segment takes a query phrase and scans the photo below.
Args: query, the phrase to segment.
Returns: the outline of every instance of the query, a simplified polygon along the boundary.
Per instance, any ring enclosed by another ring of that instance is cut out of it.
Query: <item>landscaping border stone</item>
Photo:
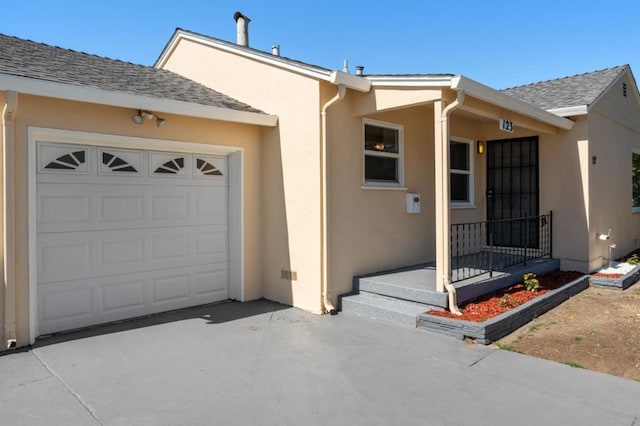
[[[588,288],[590,276],[586,275],[575,280],[502,314],[483,322],[474,322],[443,317],[423,313],[418,316],[418,327],[455,337],[461,340],[468,338],[474,339],[478,343],[487,345],[509,334],[529,322],[536,317],[551,309],[571,297]]]
[[[604,277],[592,275],[591,280],[592,285],[599,287],[619,289],[623,290],[629,287],[635,283],[640,280],[640,265],[637,265],[631,270],[625,274],[621,277],[617,278]]]

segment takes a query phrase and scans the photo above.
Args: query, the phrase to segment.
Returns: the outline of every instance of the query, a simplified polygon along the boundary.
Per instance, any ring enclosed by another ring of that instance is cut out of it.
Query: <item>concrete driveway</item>
[[[0,424],[13,425],[423,425],[640,425],[640,383],[473,344],[467,344],[447,337],[342,314],[335,316],[317,316],[265,301],[242,304],[232,302],[183,311],[45,340],[31,350],[0,356]]]

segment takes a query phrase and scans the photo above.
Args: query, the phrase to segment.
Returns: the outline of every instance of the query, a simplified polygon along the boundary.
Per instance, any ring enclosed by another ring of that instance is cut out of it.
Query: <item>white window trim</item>
[[[458,209],[465,208],[475,208],[474,199],[475,175],[474,167],[475,159],[475,154],[474,147],[475,141],[470,139],[453,136],[450,136],[450,141],[467,144],[469,151],[469,170],[464,170],[452,169],[449,163],[449,184],[451,186],[451,181],[450,177],[452,172],[458,174],[464,174],[469,176],[469,200],[464,202],[460,201],[450,201],[450,208],[454,208]],[[449,192],[452,190],[449,186]],[[450,157],[448,162],[451,163]]]
[[[365,118],[362,124],[362,138],[360,142],[362,151],[362,188],[395,189],[404,189],[404,126],[399,124],[392,123]],[[366,150],[364,141],[365,135],[365,126],[366,124],[398,130],[398,153],[383,153],[376,151]],[[398,158],[398,182],[371,181],[367,181],[365,177],[366,169],[365,155],[392,158]]]
[[[640,213],[640,206],[633,206],[633,186],[632,188],[632,192],[631,196],[632,200],[632,213]],[[632,168],[633,166],[633,154],[635,154],[640,155],[640,149],[632,148]]]

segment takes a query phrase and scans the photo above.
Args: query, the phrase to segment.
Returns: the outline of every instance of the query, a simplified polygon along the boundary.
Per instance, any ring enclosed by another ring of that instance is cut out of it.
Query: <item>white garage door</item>
[[[39,335],[227,299],[229,295],[228,251],[228,199],[227,158],[209,155],[142,151],[90,146],[42,143],[37,146],[37,294]]]

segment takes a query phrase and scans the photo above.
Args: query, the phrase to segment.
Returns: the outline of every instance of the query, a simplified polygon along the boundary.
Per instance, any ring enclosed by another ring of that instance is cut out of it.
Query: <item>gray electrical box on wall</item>
[[[406,210],[407,214],[419,214],[421,211],[421,195],[413,193],[406,193]]]

